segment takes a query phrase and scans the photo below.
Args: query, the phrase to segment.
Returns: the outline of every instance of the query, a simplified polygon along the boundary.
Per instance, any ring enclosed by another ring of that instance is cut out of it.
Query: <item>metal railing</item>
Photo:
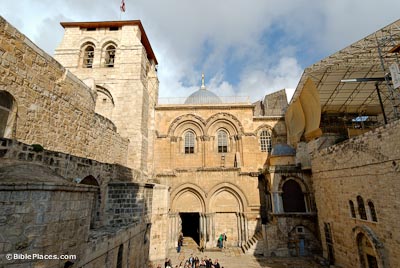
[[[221,103],[214,103],[211,101],[209,102],[206,100],[199,104],[203,105],[210,104],[250,104],[250,100],[249,96],[218,96],[221,101]],[[187,97],[174,97],[162,98],[162,97],[158,99],[158,103],[159,105],[178,104],[185,104]]]

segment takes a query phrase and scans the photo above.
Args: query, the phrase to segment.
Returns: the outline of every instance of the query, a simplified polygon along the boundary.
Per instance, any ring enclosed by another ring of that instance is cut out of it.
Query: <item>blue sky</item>
[[[201,72],[205,72],[207,88],[222,96],[250,96],[252,101],[262,99],[263,95],[285,88],[290,97],[297,84],[304,68],[377,30],[399,18],[400,0],[337,0],[333,1],[315,0],[226,0],[222,1],[208,0],[199,1],[183,0],[126,0],[126,12],[122,14],[122,20],[141,19],[159,63],[158,72],[160,83],[160,97],[186,97],[199,88],[201,79]],[[51,55],[61,39],[63,31],[59,21],[89,21],[118,20],[120,16],[119,7],[121,0],[19,0],[2,3],[1,15],[26,35],[40,47]]]

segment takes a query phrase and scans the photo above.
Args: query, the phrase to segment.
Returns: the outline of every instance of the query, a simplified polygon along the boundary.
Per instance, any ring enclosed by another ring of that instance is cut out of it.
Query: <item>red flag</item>
[[[123,0],[121,1],[121,5],[120,8],[121,12],[125,12],[125,1]]]

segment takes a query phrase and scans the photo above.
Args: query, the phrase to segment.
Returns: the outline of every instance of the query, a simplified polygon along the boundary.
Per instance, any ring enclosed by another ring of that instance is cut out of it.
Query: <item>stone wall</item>
[[[96,187],[79,185],[70,185],[55,183],[43,183],[33,184],[13,182],[0,182],[0,266],[11,267],[32,267],[33,263],[38,267],[63,267],[66,260],[20,260],[6,261],[5,253],[15,254],[50,254],[59,256],[65,254],[76,255],[78,260],[82,257],[81,253],[89,235],[90,216]],[[69,261],[76,262],[75,258]]]
[[[360,255],[356,237],[361,234],[365,235],[369,241],[366,245],[371,249],[370,254],[374,255],[377,259],[379,267],[400,267],[400,241],[399,222],[399,196],[400,188],[398,182],[400,175],[400,121],[397,121],[341,143],[319,151],[314,152],[312,160],[313,178],[321,238],[325,257],[328,257],[328,251],[324,229],[325,224],[329,224],[332,232],[333,248],[335,264],[342,267],[360,267]],[[357,196],[363,197],[367,218],[362,219],[358,210]],[[373,202],[376,211],[377,221],[373,220],[367,202]],[[354,202],[356,217],[352,216],[348,201]]]
[[[125,181],[129,181],[136,176],[129,168],[116,164],[110,164],[97,161],[92,159],[79,157],[76,156],[55,151],[37,149],[33,146],[14,140],[0,138],[0,158],[4,159],[24,161],[40,164],[49,168],[59,175],[71,181],[82,179],[88,176],[93,176],[97,181],[100,186],[105,186],[110,181],[114,180]]]
[[[65,261],[50,261],[26,260],[9,262],[5,260],[5,254],[29,254],[76,255],[76,259],[68,259],[78,267],[114,267],[119,259],[125,267],[132,267],[139,268],[146,267],[149,260],[150,244],[152,236],[152,227],[151,220],[159,218],[160,209],[152,212],[153,208],[161,208],[167,205],[166,200],[162,198],[167,192],[167,188],[159,185],[155,199],[165,203],[153,204],[153,184],[110,182],[105,186],[108,195],[100,200],[105,210],[103,219],[99,222],[93,215],[98,209],[94,203],[98,194],[98,187],[72,183],[58,175],[49,168],[39,163],[6,159],[0,159],[0,264],[14,264],[19,268],[22,263],[26,267],[37,267],[41,265],[48,267],[64,267]],[[165,244],[158,240],[154,243],[159,245],[152,250],[158,258],[164,258],[166,254]],[[166,231],[162,229],[162,220],[159,220],[154,231],[159,236],[166,235]]]
[[[92,159],[99,161],[126,164],[128,141],[117,134],[115,125],[107,119],[95,113],[95,95],[89,88],[63,67],[2,18],[0,18],[0,91],[5,91],[11,94],[15,100],[14,104],[17,108],[16,117],[11,138],[17,139],[28,144],[40,144],[47,149]]]
[[[169,200],[169,191],[168,187],[164,185],[156,184],[153,189],[152,215],[151,223],[152,223],[150,242],[150,249],[149,256],[151,261],[156,260],[163,260],[167,255],[167,250],[166,241],[168,241],[169,234],[168,229],[168,222]]]
[[[123,183],[113,182],[108,184],[106,204],[106,216],[105,214],[106,221],[106,225],[115,227],[128,225],[137,222],[144,221],[150,223],[152,196],[151,190],[154,185],[150,184]]]
[[[119,252],[121,252],[121,259],[120,259],[122,267],[142,268],[147,266],[149,259],[149,249],[150,243],[148,239],[147,239],[150,228],[150,224],[137,223],[122,228],[112,229],[101,229],[92,231],[90,241],[85,246],[80,253],[81,259],[76,265],[78,267],[90,268],[107,267],[116,267],[118,259]]]

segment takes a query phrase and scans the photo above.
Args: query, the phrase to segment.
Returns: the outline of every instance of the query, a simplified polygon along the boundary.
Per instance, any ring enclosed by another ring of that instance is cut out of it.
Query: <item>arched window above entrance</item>
[[[283,184],[282,188],[283,194],[282,192],[282,197],[284,212],[306,212],[306,207],[304,198],[304,194],[301,187],[295,180],[291,179],[290,179]]]
[[[194,153],[195,141],[195,135],[193,131],[189,130],[184,135],[184,150],[185,154],[192,154]]]
[[[217,134],[218,152],[219,153],[224,153],[228,152],[228,136],[226,131],[224,130],[218,130]]]
[[[16,111],[17,107],[16,107],[14,98],[11,94],[5,91],[0,91],[0,137],[11,138],[13,137],[14,127],[15,129],[16,117]]]
[[[358,211],[361,219],[366,220],[367,220],[367,217],[365,208],[363,198],[361,196],[357,196],[357,199]]]

